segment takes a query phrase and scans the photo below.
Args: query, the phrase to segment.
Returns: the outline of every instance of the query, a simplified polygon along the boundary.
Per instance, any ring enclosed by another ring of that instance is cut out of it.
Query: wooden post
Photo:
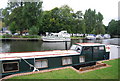
[[[65,41],[65,50],[67,50],[67,41]]]
[[[2,77],[2,61],[0,61],[0,80]]]

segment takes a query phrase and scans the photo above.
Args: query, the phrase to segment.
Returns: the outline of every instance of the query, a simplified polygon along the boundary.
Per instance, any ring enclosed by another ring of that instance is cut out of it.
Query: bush
[[[22,38],[29,38],[29,36],[22,36]]]
[[[21,38],[21,36],[13,35],[12,38]]]
[[[1,37],[3,38],[11,38],[13,36],[9,34],[6,34]]]
[[[1,37],[3,38],[39,38],[41,36],[35,35],[26,36],[22,36],[12,35],[14,36],[7,34],[6,34]]]
[[[39,38],[39,36],[35,35],[32,35],[28,36],[22,36],[22,38]]]

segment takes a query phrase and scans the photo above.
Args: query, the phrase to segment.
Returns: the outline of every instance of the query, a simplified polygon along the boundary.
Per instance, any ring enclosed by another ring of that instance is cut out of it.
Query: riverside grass
[[[118,68],[118,61],[120,61],[120,59],[114,59],[116,60],[104,61],[104,63],[108,63],[106,64],[111,65],[113,66],[105,68],[92,71],[84,73],[79,73],[70,68],[59,70],[50,72],[40,73],[33,74],[21,76],[18,76],[10,78],[9,80],[14,79],[118,79],[118,71],[120,71],[120,68]]]

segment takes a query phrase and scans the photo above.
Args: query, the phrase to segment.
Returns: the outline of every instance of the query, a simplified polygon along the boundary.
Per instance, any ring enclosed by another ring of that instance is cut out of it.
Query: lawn
[[[2,38],[1,34],[0,37],[1,38]]]
[[[96,70],[89,72],[83,73],[79,73],[69,68],[55,71],[43,73],[32,74],[23,76],[13,77],[10,79],[118,79],[118,60],[120,61],[120,59],[117,59],[115,60],[106,61],[103,63],[106,63],[110,65],[112,65],[112,67],[103,68],[103,69]],[[119,70],[120,72],[120,69]]]

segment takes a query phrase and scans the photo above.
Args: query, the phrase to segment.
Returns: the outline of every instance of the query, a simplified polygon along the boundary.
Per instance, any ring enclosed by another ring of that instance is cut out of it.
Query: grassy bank
[[[35,35],[23,36],[21,36],[13,35],[6,34],[1,37],[3,38],[41,38],[41,36]]]
[[[71,69],[64,69],[50,72],[42,73],[33,74],[29,75],[21,76],[10,78],[13,79],[118,79],[118,60],[120,61],[120,59],[117,59],[115,60],[106,61],[103,63],[106,63],[110,65],[112,65],[112,67],[109,67],[93,71],[84,73],[80,74],[82,73],[77,73],[77,72]],[[119,70],[120,72],[120,69]]]
[[[2,38],[1,34],[0,37],[1,38]]]
[[[41,36],[35,35],[24,36],[16,35],[12,35],[6,34],[2,36],[0,36],[0,38],[41,38]],[[84,37],[80,37],[74,36],[69,38],[73,39],[84,39]]]

